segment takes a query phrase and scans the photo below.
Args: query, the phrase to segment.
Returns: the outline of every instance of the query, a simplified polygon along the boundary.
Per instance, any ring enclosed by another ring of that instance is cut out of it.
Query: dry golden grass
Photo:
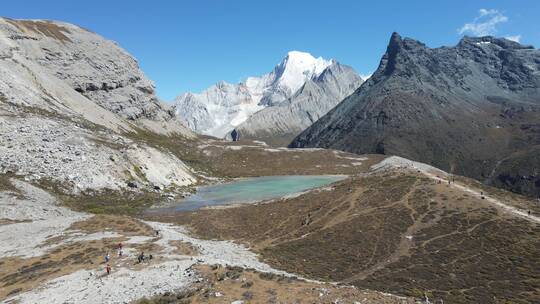
[[[234,208],[200,210],[160,217],[159,219],[189,226],[194,233],[204,238],[236,240],[249,246],[262,255],[263,260],[275,267],[316,279],[345,282],[364,288],[417,297],[425,293],[449,303],[487,303],[494,300],[527,303],[540,301],[540,227],[525,220],[500,211],[488,202],[445,184],[440,184],[419,174],[405,173],[380,173],[362,177],[354,177],[337,183],[332,191],[311,192],[295,198],[257,205],[246,205]]]
[[[135,249],[138,252],[144,252],[146,256],[150,254],[155,255],[165,249],[161,246],[157,244],[150,242],[151,243],[134,244],[130,246]]]
[[[219,143],[217,146],[211,146],[204,148],[205,156],[212,165],[214,171],[219,172],[228,177],[244,177],[278,175],[306,175],[329,174],[355,174],[368,171],[370,166],[382,160],[385,157],[381,155],[361,155],[363,156],[340,152],[339,156],[333,150],[296,151],[292,150],[273,152],[272,148],[244,147],[236,151],[234,147],[239,145],[234,143],[230,144]],[[367,159],[360,161],[352,158],[364,157]]]
[[[352,303],[356,300],[366,304],[410,304],[415,303],[413,298],[400,298],[371,291],[359,290],[354,287],[312,283],[300,280],[267,273],[261,273],[241,268],[201,265],[196,267],[197,272],[204,278],[204,282],[194,286],[189,290],[176,294],[171,293],[138,301],[137,304],[203,303],[230,303],[237,300],[241,300],[247,303],[335,303],[338,299],[340,303]],[[222,295],[216,298],[216,293]]]
[[[196,256],[200,254],[198,250],[195,246],[189,242],[185,242],[177,240],[168,241],[170,245],[176,247],[174,253],[181,255],[194,256]]]
[[[0,300],[8,296],[33,289],[40,284],[61,276],[74,272],[81,269],[93,269],[103,263],[103,257],[107,251],[113,251],[117,244],[126,239],[122,238],[109,238],[109,239],[86,241],[63,245],[58,247],[42,256],[30,258],[19,258],[17,257],[5,258],[0,261]]]
[[[65,35],[71,33],[68,29],[48,21],[40,21],[24,20],[20,20],[6,19],[9,23],[15,26],[20,30],[24,32],[28,31],[41,34],[64,42],[71,42],[71,40]]]
[[[454,178],[459,182],[460,182],[468,186],[480,189],[484,192],[506,204],[516,207],[523,210],[529,210],[538,216],[540,213],[540,202],[536,199],[508,191],[498,188],[486,185],[476,180],[469,178],[458,176]]]
[[[12,178],[16,178],[17,177],[13,174],[0,174],[0,191],[10,192],[11,193],[22,199],[24,197],[22,193],[19,189],[15,187],[11,181]]]
[[[86,220],[77,222],[68,227],[71,230],[80,230],[87,233],[93,233],[105,231],[113,231],[126,236],[138,235],[141,236],[154,236],[155,231],[149,226],[141,221],[129,216],[107,215],[96,215]]]
[[[99,240],[85,241],[63,244],[56,247],[42,256],[30,258],[22,258],[16,257],[1,259],[0,264],[0,299],[34,288],[40,284],[61,276],[83,269],[95,269],[104,263],[104,255],[109,252],[115,266],[141,268],[147,265],[140,265],[132,266],[135,261],[124,257],[120,258],[116,255],[118,244],[127,240],[126,236],[154,236],[154,230],[139,220],[126,216],[98,215],[75,223],[70,226],[69,230],[78,230],[88,234],[106,231],[115,232],[123,237],[107,238]],[[124,248],[133,248],[137,251],[143,251],[147,253],[158,253],[164,249],[154,243],[150,243],[124,245]],[[43,245],[50,246],[63,243],[66,235],[47,239]]]
[[[354,174],[367,171],[369,166],[382,160],[385,156],[381,155],[359,155],[341,152],[337,155],[333,150],[322,150],[302,151],[298,150],[278,151],[273,150],[269,147],[263,147],[251,141],[233,142],[212,139],[201,136],[196,139],[189,139],[176,135],[171,136],[159,135],[141,129],[136,132],[125,134],[131,138],[162,149],[167,149],[185,162],[192,168],[209,176],[220,177],[246,177],[276,175]],[[359,161],[358,157],[367,157],[366,161]]]
[[[30,220],[19,220],[5,219],[1,219],[0,217],[0,226],[5,225],[14,224],[16,223],[31,222]]]

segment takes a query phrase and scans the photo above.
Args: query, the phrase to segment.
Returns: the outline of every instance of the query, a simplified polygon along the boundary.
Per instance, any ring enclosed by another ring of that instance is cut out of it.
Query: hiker
[[[159,230],[155,230],[156,237],[157,236],[159,236]]]
[[[310,224],[312,220],[311,219],[311,215],[312,214],[308,213],[307,217],[303,219],[302,224],[302,226],[307,225],[309,225]]]
[[[108,251],[105,256],[105,261],[107,264],[110,260],[110,256]]]
[[[118,251],[119,258],[120,257],[124,256],[123,255],[123,250],[120,248]]]
[[[111,271],[111,267],[109,263],[107,263],[106,267],[106,271],[107,275],[109,275]]]
[[[138,263],[142,263],[143,262],[145,257],[144,256],[144,252],[140,252],[142,253],[138,256]]]
[[[153,258],[152,254],[149,254],[148,261],[152,260]]]
[[[123,248],[123,244],[120,242],[118,245],[118,249],[122,250],[121,249]]]

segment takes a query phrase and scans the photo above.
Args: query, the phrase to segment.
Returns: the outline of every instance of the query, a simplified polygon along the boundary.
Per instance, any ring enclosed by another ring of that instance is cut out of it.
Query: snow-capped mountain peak
[[[310,53],[297,51],[290,51],[281,63],[280,66],[284,66],[286,69],[292,69],[291,72],[295,71],[298,72],[298,71],[311,72],[317,74],[321,72],[328,66],[331,64],[331,60],[327,60],[321,57],[315,58]]]
[[[274,86],[280,86],[283,88],[287,88],[290,92],[294,93],[308,80],[318,75],[332,63],[332,60],[327,60],[321,57],[315,58],[310,53],[297,51],[290,51],[281,63],[274,69]]]
[[[175,99],[176,112],[186,121],[191,128],[197,132],[218,137],[222,137],[242,123],[256,112],[266,107],[278,104],[293,96],[306,82],[318,76],[335,61],[325,59],[321,57],[316,58],[307,52],[290,51],[287,55],[271,72],[258,77],[250,77],[238,84],[231,84],[221,81],[198,94],[182,94]]]

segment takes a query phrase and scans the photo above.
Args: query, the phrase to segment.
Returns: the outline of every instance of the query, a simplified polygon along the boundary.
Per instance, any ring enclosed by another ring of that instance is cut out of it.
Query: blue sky
[[[533,0],[511,1],[480,1],[466,0],[444,1],[315,1],[244,1],[240,0],[190,1],[121,1],[25,0],[2,2],[1,15],[13,18],[35,18],[61,20],[77,24],[118,42],[124,48],[136,57],[145,73],[156,83],[158,95],[166,101],[185,91],[199,91],[220,80],[238,82],[249,76],[262,74],[269,71],[291,50],[307,51],[316,56],[336,59],[342,63],[350,65],[361,74],[369,74],[375,70],[393,31],[420,40],[432,47],[456,44],[462,35],[490,35],[519,37],[522,43],[540,46],[540,1]]]

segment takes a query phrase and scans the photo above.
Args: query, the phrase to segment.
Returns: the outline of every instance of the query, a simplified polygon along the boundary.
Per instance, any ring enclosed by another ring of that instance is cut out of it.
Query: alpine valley
[[[376,72],[366,82],[349,66],[293,50],[270,73],[235,84],[221,82],[200,93],[183,93],[171,104],[159,101],[152,81],[142,71],[136,59],[116,43],[80,26],[58,21],[0,18],[0,302],[5,303],[376,303],[540,303],[540,205],[534,196],[540,194],[540,52],[533,47],[491,36],[462,39],[455,47],[430,48],[415,40],[393,34]],[[182,210],[188,196],[192,205]],[[244,203],[233,200],[242,194]]]

